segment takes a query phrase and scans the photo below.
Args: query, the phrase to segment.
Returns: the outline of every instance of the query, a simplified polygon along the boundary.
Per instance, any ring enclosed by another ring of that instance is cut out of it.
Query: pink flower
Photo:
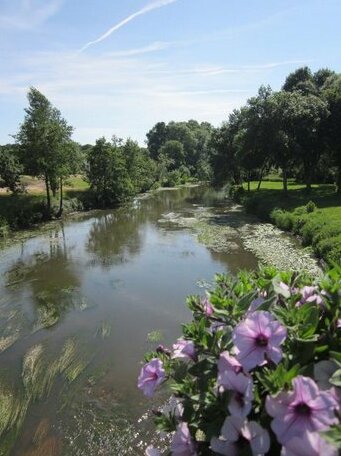
[[[336,424],[338,420],[335,415],[334,410],[337,406],[335,399],[330,394],[319,390],[315,382],[309,377],[298,376],[292,381],[294,389],[292,392],[283,392],[275,397],[268,396],[266,400],[266,409],[269,415],[274,417],[271,427],[280,443],[286,445],[293,437],[299,437],[305,432],[313,432],[328,429],[331,425]]]
[[[173,437],[171,445],[171,454],[174,456],[197,456],[195,449],[194,443],[191,437],[189,429],[187,423],[183,422],[178,425],[177,430]]]
[[[161,360],[154,358],[149,363],[145,364],[141,370],[140,374],[138,378],[138,388],[142,390],[147,397],[152,397],[154,392],[155,388],[162,383],[165,377],[165,372],[163,368],[163,364]]]
[[[147,456],[161,456],[161,455],[160,451],[152,446],[148,446],[146,449],[145,454]]]
[[[208,317],[210,317],[214,312],[214,310],[211,303],[210,302],[207,297],[205,298],[204,298],[202,302],[203,310],[204,314]]]
[[[188,359],[195,360],[196,358],[196,354],[195,347],[193,341],[189,340],[181,339],[182,338],[178,339],[176,344],[173,344],[173,351],[172,358],[175,359],[177,358],[182,359]]]
[[[250,314],[254,312],[258,309],[258,307],[264,303],[264,298],[262,297],[258,297],[258,298],[252,301],[247,312],[247,314]]]
[[[314,377],[317,384],[319,388],[329,394],[335,399],[337,406],[337,410],[341,410],[341,388],[336,387],[331,384],[329,380],[338,368],[338,366],[336,362],[332,360],[323,360],[314,365]]]
[[[279,288],[283,291],[282,292],[281,294],[285,297],[290,296],[291,292],[290,287],[288,285],[281,281],[279,284]]]
[[[218,384],[224,386],[228,383],[228,378],[225,376],[232,371],[237,374],[242,371],[242,367],[238,360],[234,357],[230,355],[228,351],[225,351],[220,354],[219,360],[217,364],[218,368]]]
[[[318,292],[318,287],[316,286],[304,286],[302,290],[300,290],[302,297],[296,304],[296,306],[300,306],[306,303],[310,303],[314,302],[318,305],[323,305],[323,301],[321,297],[317,292]]]
[[[256,311],[249,315],[240,323],[236,326],[233,332],[232,338],[234,342],[238,360],[247,372],[257,366],[266,364],[268,359],[278,364],[282,357],[282,352],[279,347],[284,341],[287,334],[286,330],[269,312],[263,311]]]
[[[341,327],[341,318],[337,320],[337,329],[340,329]]]
[[[229,456],[238,456],[241,452],[246,442],[250,447],[253,455],[261,456],[268,452],[270,447],[270,441],[268,433],[257,422],[248,422],[239,417],[230,416],[226,418],[222,427],[220,438],[211,438],[211,449],[218,454]]]
[[[241,372],[242,369],[240,363],[226,351],[226,352],[221,353],[218,363],[218,385],[227,390],[233,391],[230,401],[228,405],[228,409],[232,416],[246,417],[250,412],[252,407],[253,393],[253,383],[251,377],[247,376]]]
[[[305,432],[305,433],[297,437],[292,438],[289,442],[288,441],[282,449],[281,456],[338,456],[338,450],[330,444],[325,441],[318,433],[313,433]]]

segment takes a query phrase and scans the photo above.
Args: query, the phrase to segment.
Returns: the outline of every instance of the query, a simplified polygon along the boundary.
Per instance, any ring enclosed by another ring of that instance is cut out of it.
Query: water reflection
[[[14,299],[18,299],[18,295],[29,297],[31,307],[24,302],[20,310],[25,313],[26,319],[31,320],[33,330],[54,326],[70,308],[84,304],[77,293],[80,285],[80,279],[77,272],[77,268],[71,257],[72,248],[67,246],[64,230],[62,228],[59,232],[55,231],[50,235],[48,247],[44,250],[25,255],[24,251],[5,274],[5,284]]]
[[[107,268],[115,264],[124,263],[134,256],[139,254],[143,240],[143,234],[141,224],[146,220],[146,216],[143,211],[138,208],[132,209],[129,213],[124,210],[118,210],[113,213],[109,213],[102,216],[95,220],[90,229],[86,246],[87,250],[92,256],[92,264],[97,264]]]

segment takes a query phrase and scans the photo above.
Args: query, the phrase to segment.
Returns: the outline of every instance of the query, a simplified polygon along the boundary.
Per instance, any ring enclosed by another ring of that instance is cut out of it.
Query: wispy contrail
[[[95,40],[89,42],[79,50],[82,52],[92,45],[99,43],[107,38],[113,33],[137,17],[145,14],[151,11],[168,5],[174,3],[179,0],[157,0],[148,4],[144,7],[136,12],[132,14],[117,24],[112,27],[106,32]]]

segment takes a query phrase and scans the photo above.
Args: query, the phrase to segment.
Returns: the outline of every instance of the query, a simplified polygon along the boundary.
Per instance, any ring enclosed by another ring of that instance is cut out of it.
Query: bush
[[[71,198],[69,199],[65,199],[64,202],[64,213],[70,213],[84,210],[84,206],[82,201],[80,199],[76,198]]]
[[[325,454],[336,456],[341,436],[340,416],[341,372],[341,333],[340,328],[341,306],[341,268],[331,270],[321,282],[314,285],[309,277],[295,273],[280,273],[271,267],[255,273],[240,273],[237,279],[223,275],[217,275],[215,289],[208,292],[205,298],[190,296],[187,302],[193,314],[193,321],[183,326],[183,336],[169,349],[160,345],[155,352],[147,354],[138,381],[138,386],[148,397],[152,396],[156,388],[168,380],[174,395],[173,407],[155,412],[158,430],[172,434],[170,451],[163,454],[194,456],[223,455],[314,455]],[[155,456],[162,453],[150,446],[145,454]]]
[[[341,264],[341,234],[335,237],[324,239],[317,244],[316,249],[320,256],[324,258],[329,264]]]
[[[6,237],[8,235],[9,231],[9,226],[6,220],[2,217],[0,217],[0,238],[2,237]]]
[[[280,228],[286,231],[288,231],[292,230],[294,222],[294,217],[292,213],[278,209],[276,209],[272,211],[271,216],[271,220]]]
[[[237,202],[241,202],[242,199],[245,194],[246,193],[244,188],[243,187],[243,186],[236,185],[232,185],[229,189],[229,195],[233,200]]]
[[[313,201],[309,201],[306,205],[306,211],[307,213],[311,213],[315,211],[316,209],[316,205]]]

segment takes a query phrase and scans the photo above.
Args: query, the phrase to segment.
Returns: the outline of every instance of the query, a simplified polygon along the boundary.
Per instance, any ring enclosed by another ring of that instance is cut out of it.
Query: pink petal
[[[266,454],[270,448],[270,438],[268,432],[264,429],[257,423],[253,421],[247,423],[242,430],[242,435],[249,440],[253,454],[260,455]],[[246,436],[249,435],[249,438]]]
[[[300,376],[295,377],[292,382],[294,387],[295,396],[295,402],[302,402],[308,404],[310,400],[314,398],[319,394],[319,390],[315,382],[311,378]]]
[[[210,448],[216,453],[220,455],[227,456],[238,456],[238,451],[236,445],[230,442],[219,439],[215,437],[213,439],[212,437],[210,444]]]
[[[328,443],[317,433],[304,433],[298,437],[295,437],[288,442],[286,444],[282,449],[281,456],[337,456],[338,454],[337,449]]]
[[[232,416],[228,416],[225,420],[221,429],[221,434],[223,438],[227,441],[232,442],[237,442],[239,438],[240,434],[241,427],[242,427],[245,421],[245,419],[240,417]]]

